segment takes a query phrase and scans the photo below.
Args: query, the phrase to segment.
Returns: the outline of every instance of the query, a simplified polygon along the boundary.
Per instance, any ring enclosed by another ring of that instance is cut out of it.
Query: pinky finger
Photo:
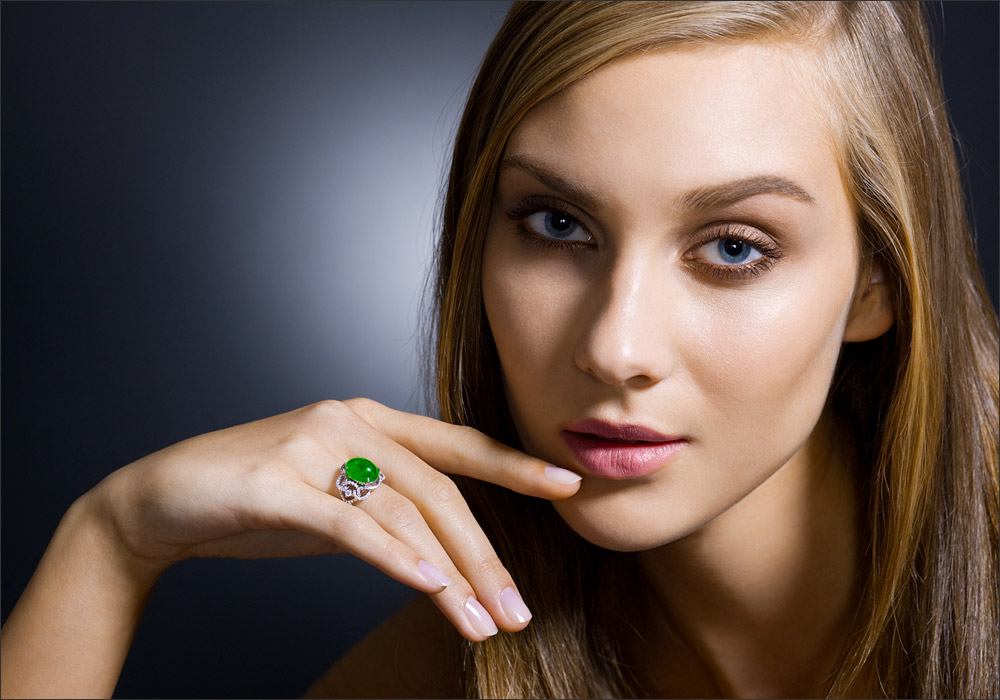
[[[353,555],[374,566],[389,576],[420,591],[431,594],[441,592],[451,582],[444,573],[423,559],[410,547],[386,532],[376,521],[363,511],[327,493],[300,482],[288,492],[289,502],[280,517],[289,528],[310,534],[332,542],[342,551]]]

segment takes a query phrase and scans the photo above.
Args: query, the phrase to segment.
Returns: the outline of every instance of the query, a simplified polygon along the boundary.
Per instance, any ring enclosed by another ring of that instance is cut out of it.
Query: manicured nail
[[[507,588],[502,593],[500,597],[501,603],[504,609],[508,614],[519,622],[526,622],[532,618],[532,614],[519,594],[512,588]]]
[[[581,480],[581,476],[573,472],[563,468],[552,466],[545,467],[545,473],[548,478],[553,481],[562,484],[570,484],[575,483]]]
[[[425,579],[432,584],[443,588],[451,584],[450,578],[436,567],[421,559],[418,564],[418,568]]]
[[[497,633],[498,629],[495,623],[489,614],[477,600],[472,595],[466,600],[465,610],[467,615],[476,631],[485,636],[491,636]]]

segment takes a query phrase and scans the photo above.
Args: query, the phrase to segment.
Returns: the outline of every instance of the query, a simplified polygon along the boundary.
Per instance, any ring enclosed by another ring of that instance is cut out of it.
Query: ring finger
[[[379,524],[388,534],[405,543],[425,559],[421,565],[422,572],[427,579],[447,586],[441,593],[430,594],[436,604],[462,635],[473,641],[479,641],[496,633],[497,627],[491,616],[476,598],[474,589],[458,569],[414,503],[388,485],[383,483],[362,500],[358,500],[353,503]]]

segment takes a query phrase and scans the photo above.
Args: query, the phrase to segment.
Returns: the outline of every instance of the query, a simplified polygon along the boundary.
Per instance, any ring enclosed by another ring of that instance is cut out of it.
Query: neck
[[[657,694],[708,695],[734,697],[825,697],[857,603],[858,537],[860,522],[852,456],[836,448],[849,443],[838,434],[831,420],[823,420],[804,447],[751,494],[695,533],[663,547],[639,554],[639,564],[649,583],[660,624],[647,635],[647,662],[642,667],[658,670],[646,680]]]

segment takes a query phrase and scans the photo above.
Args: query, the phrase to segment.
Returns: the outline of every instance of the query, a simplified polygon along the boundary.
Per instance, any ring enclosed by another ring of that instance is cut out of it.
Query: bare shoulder
[[[465,698],[459,677],[459,636],[429,598],[424,597],[409,605],[374,630],[343,657],[306,693],[305,698]]]

